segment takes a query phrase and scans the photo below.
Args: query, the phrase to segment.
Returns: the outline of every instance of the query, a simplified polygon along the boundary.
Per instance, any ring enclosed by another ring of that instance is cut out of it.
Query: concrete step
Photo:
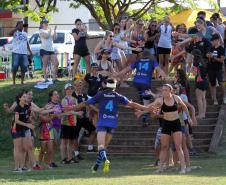
[[[133,147],[140,146],[154,146],[155,140],[154,138],[124,138],[114,137],[111,142],[110,145],[116,145],[131,146],[135,146]],[[209,144],[211,139],[209,138],[198,138],[193,141],[194,146],[205,145]],[[84,138],[83,140],[83,144],[88,144],[88,138]]]
[[[210,104],[212,105],[207,105],[207,112],[218,112],[220,110],[220,106],[218,105],[214,105]],[[132,109],[127,108],[123,106],[120,106],[119,108],[119,112],[129,112],[133,111],[134,113],[134,110]],[[195,103],[195,106],[194,106],[197,112],[198,108],[197,110],[197,106]]]
[[[120,117],[118,122],[119,124],[117,125],[121,126],[119,125],[128,126],[126,125],[136,126],[136,124],[140,124],[141,123],[141,119],[135,119],[128,117]],[[205,125],[213,124],[215,125],[217,121],[217,118],[205,118],[207,119],[203,119],[197,120],[198,124],[198,126],[204,125],[207,124]],[[155,120],[153,121],[154,120],[149,120],[148,123],[150,123],[151,126],[158,125],[159,122]]]
[[[143,128],[143,127],[136,126],[130,125],[131,126],[125,125],[121,125],[115,130],[120,131],[125,131],[123,132],[132,131],[141,131],[145,130],[152,131],[156,131],[159,127],[158,125],[150,127]],[[212,124],[210,125],[201,125],[197,127],[194,127],[193,130],[198,132],[199,131],[213,131],[215,127],[215,123],[214,125]]]
[[[137,119],[134,113],[136,111],[132,110],[130,111],[132,112],[119,112],[119,118],[120,120],[123,116],[123,118],[127,117],[133,119],[131,118],[136,119]],[[220,112],[207,112],[206,114],[206,118],[217,118],[219,113]]]
[[[126,131],[128,132],[120,131],[116,130],[116,131],[113,136],[113,138],[119,138],[117,137],[122,138],[155,138],[157,130],[153,131],[139,131],[141,132],[137,131],[136,132],[132,131]],[[211,138],[213,133],[213,131],[205,132],[198,131],[194,131],[193,133],[193,137],[196,139],[197,138]]]
[[[137,146],[132,146],[116,145],[112,145],[110,144],[107,151],[111,156],[111,153],[135,153],[140,154],[145,153],[154,154],[154,146],[149,146],[151,145],[145,146],[141,146],[143,145]],[[200,145],[196,147],[196,150],[199,152],[207,152],[208,150],[209,145]],[[87,150],[88,145],[81,145],[80,148],[81,152],[86,152]]]

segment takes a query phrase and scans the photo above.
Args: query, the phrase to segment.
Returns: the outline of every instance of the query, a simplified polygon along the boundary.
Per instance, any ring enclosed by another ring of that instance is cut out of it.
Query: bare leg
[[[169,149],[170,136],[166,134],[162,134],[161,137],[161,144],[160,159],[160,164],[158,172],[159,170],[159,172],[163,171],[163,167],[167,160],[168,153]]]
[[[53,69],[53,80],[56,80],[57,79],[57,75],[59,63],[57,58],[55,54],[53,55],[51,55],[51,62],[53,67],[52,71]]]
[[[46,55],[45,54],[42,58],[43,65],[43,69],[44,77],[45,81],[48,80],[48,65],[50,60],[50,56]]]
[[[86,73],[90,73],[91,71],[90,57],[90,55],[86,55],[88,56],[85,56],[86,66]]]
[[[181,172],[183,172],[186,168],[184,157],[184,154],[182,148],[182,132],[175,132],[174,134],[173,132],[173,137],[177,153],[178,157],[180,161],[181,168]]]
[[[73,71],[73,78],[74,78],[77,72],[77,69],[80,62],[80,58],[82,58],[80,56],[75,54],[74,57]]]

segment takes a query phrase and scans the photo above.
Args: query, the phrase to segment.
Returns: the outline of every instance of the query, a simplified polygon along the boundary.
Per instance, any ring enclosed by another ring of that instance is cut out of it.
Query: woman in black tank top
[[[74,57],[73,74],[73,78],[77,72],[77,68],[80,62],[80,58],[83,57],[85,58],[86,62],[86,67],[87,73],[90,73],[91,68],[90,65],[90,56],[88,48],[86,41],[87,35],[87,29],[85,25],[84,25],[80,19],[76,19],[75,22],[76,27],[72,30],[72,34],[75,40],[74,53],[73,51]]]
[[[156,107],[160,108],[163,115],[162,124],[161,146],[160,157],[160,168],[155,172],[159,173],[163,171],[163,165],[168,162],[167,161],[168,157],[169,145],[171,137],[171,133],[172,134],[176,149],[177,154],[180,161],[181,167],[180,173],[186,173],[186,167],[184,158],[184,154],[182,148],[182,137],[181,126],[178,113],[178,106],[180,106],[184,112],[186,112],[188,118],[188,122],[192,125],[192,119],[191,121],[190,115],[186,106],[183,102],[179,96],[173,94],[173,89],[171,85],[169,84],[164,84],[162,88],[162,97],[158,98],[152,103],[148,106],[153,108],[153,106]]]

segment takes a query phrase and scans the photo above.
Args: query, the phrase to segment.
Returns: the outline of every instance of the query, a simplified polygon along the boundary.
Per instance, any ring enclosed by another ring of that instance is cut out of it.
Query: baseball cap
[[[70,86],[72,88],[73,87],[72,84],[68,83],[66,84],[65,84],[64,88],[65,90],[69,88]]]
[[[102,49],[101,53],[104,54],[110,54],[111,52],[111,50],[109,49]]]
[[[213,34],[211,40],[212,41],[220,39],[220,38],[219,34]]]
[[[98,68],[98,64],[96,63],[92,63],[91,66],[91,68]]]
[[[45,23],[49,23],[49,20],[47,18],[43,18],[45,19],[42,19],[41,23],[44,24]]]

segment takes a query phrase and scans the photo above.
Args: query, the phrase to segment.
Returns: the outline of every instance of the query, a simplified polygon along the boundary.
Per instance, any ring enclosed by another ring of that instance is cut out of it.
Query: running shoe
[[[52,162],[51,164],[53,168],[57,168],[58,166],[56,163]]]
[[[93,165],[91,169],[93,174],[97,173],[98,167],[100,167],[96,164],[94,165]]]
[[[61,163],[62,164],[67,164],[67,159],[66,158],[62,160]]]
[[[109,173],[110,169],[110,161],[109,160],[105,160],[103,167],[103,171],[105,174]]]
[[[79,161],[74,158],[71,159],[66,162],[66,164],[68,164],[79,163],[77,162]]]
[[[36,170],[43,170],[43,166],[42,168],[41,166],[37,164],[31,169]]]
[[[53,162],[48,165],[48,166],[50,169],[58,167],[54,162]]]
[[[24,167],[21,169],[23,172],[27,172],[31,171],[31,169]]]
[[[23,172],[21,168],[17,168],[11,171],[17,173],[22,173]]]
[[[180,174],[185,174],[186,172],[186,167],[185,167],[181,169],[179,173]]]
[[[154,166],[158,166],[159,164],[159,159],[157,159],[154,164]]]

